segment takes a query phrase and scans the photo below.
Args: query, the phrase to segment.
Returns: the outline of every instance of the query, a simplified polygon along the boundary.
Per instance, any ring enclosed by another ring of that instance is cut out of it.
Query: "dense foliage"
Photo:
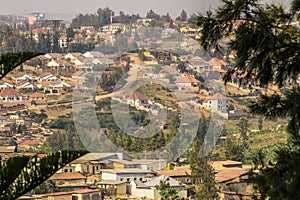
[[[27,156],[17,157],[12,157],[5,161],[0,164],[0,200],[11,200],[16,199],[21,196],[25,194],[39,185],[45,181],[57,171],[68,163],[85,154],[85,151],[63,151],[52,154],[50,154],[45,157],[40,159],[36,158],[31,158]]]
[[[274,85],[281,89],[270,95],[270,93],[261,95],[258,100],[251,103],[250,108],[252,113],[263,116],[269,119],[288,118],[288,122],[287,131],[289,135],[289,141],[286,147],[282,147],[275,151],[271,159],[266,159],[262,154],[255,160],[256,168],[259,172],[254,171],[252,179],[256,190],[255,198],[260,199],[300,199],[299,193],[295,192],[299,187],[300,181],[299,177],[298,162],[300,153],[299,148],[300,137],[299,136],[300,127],[299,108],[299,88],[298,84],[300,57],[299,58],[300,44],[300,40],[299,28],[296,22],[299,17],[299,0],[292,1],[291,11],[284,9],[282,5],[274,4],[262,4],[257,0],[223,0],[221,6],[215,11],[209,11],[204,15],[197,16],[196,24],[201,30],[201,37],[200,42],[205,48],[215,52],[236,52],[235,64],[227,73],[224,78],[225,82],[230,81],[233,75],[238,75],[242,83],[250,83],[250,79],[254,79],[260,86],[268,88],[268,86]]]

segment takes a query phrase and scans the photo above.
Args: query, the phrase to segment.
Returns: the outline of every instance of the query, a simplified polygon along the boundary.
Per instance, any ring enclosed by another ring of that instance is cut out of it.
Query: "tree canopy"
[[[300,61],[300,37],[298,24],[300,4],[299,0],[293,0],[289,10],[285,9],[284,6],[275,3],[267,4],[263,4],[257,0],[222,0],[221,6],[214,11],[209,10],[205,15],[200,15],[196,18],[195,23],[200,29],[200,42],[206,50],[223,53],[228,52],[235,52],[235,62],[231,69],[225,74],[224,79],[225,83],[231,79],[232,75],[238,75],[241,81],[249,83],[252,78],[262,87],[276,86],[278,90],[261,95],[257,100],[252,102],[249,106],[252,113],[263,116],[269,119],[288,118],[287,132],[290,136],[286,147],[281,147],[272,153],[271,158],[262,153],[256,159],[254,163],[259,171],[258,173],[253,173],[254,189],[256,190],[255,199],[300,199],[299,193],[295,192],[299,187],[300,183],[298,165],[300,154],[299,146],[300,142],[299,127],[300,129],[300,89],[299,85]]]

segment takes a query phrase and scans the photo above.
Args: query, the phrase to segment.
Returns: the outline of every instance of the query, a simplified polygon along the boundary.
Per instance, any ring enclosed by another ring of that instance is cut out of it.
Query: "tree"
[[[0,58],[0,69],[1,67],[0,79],[1,79],[7,74],[17,67],[19,66],[26,61],[30,59],[39,55],[42,55],[42,53],[28,52],[17,52],[15,53],[6,53],[1,55]]]
[[[86,153],[85,151],[63,151],[61,152],[53,153],[39,160],[35,158],[31,158],[27,156],[17,157],[19,156],[9,158],[6,162],[1,162],[0,167],[0,200],[11,200],[16,199],[21,196],[25,194],[39,185],[45,181],[57,171],[65,165]]]
[[[189,161],[191,170],[191,174],[189,176],[191,177],[193,185],[194,185],[194,190],[195,194],[193,196],[194,199],[200,199],[213,200],[217,198],[218,197],[217,190],[215,183],[214,170],[210,164],[209,163],[209,156],[201,157],[200,158],[201,141],[197,138],[193,143],[192,151],[190,152]]]
[[[244,141],[247,141],[249,139],[248,134],[250,125],[247,118],[243,117],[239,120],[241,121],[237,124],[237,126],[240,132],[241,136]]]
[[[259,117],[258,122],[258,128],[261,132],[263,128],[263,121],[262,117]]]
[[[300,40],[299,28],[295,20],[299,18],[300,14],[299,0],[293,0],[291,5],[291,10],[284,9],[282,5],[274,4],[260,4],[258,0],[223,0],[222,5],[215,11],[209,11],[204,15],[200,15],[196,18],[195,23],[201,30],[201,34],[200,42],[206,50],[210,50],[214,52],[224,52],[225,47],[236,52],[235,65],[225,74],[224,79],[225,83],[230,80],[232,75],[236,74],[242,77],[241,81],[248,83],[253,76],[256,82],[262,87],[268,88],[271,84],[276,86],[280,89],[272,94],[264,94],[259,97],[257,101],[253,101],[249,106],[252,113],[268,119],[288,118],[287,132],[289,136],[288,144],[284,147],[280,148],[273,152],[275,154],[271,161],[257,158],[255,162],[258,173],[253,173],[253,180],[256,192],[255,199],[300,199],[299,193],[296,192],[300,184],[298,164],[300,155],[300,102],[300,88],[297,84],[300,71],[299,65],[300,61],[299,53],[300,49]],[[224,40],[231,41],[225,44]]]
[[[184,10],[182,10],[180,16],[180,20],[183,21],[187,21],[187,12]]]
[[[159,195],[160,193],[161,199],[162,200],[179,200],[178,192],[171,186],[170,187],[169,178],[168,178],[164,181],[160,181],[160,184],[155,187],[158,190],[160,190]]]

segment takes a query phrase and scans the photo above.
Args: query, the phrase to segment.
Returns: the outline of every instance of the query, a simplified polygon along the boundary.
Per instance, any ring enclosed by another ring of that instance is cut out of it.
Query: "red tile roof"
[[[29,97],[32,98],[43,98],[44,96],[44,94],[37,92],[33,94]]]
[[[215,94],[209,99],[214,100],[227,100],[228,98],[222,94],[221,93],[217,93]]]
[[[133,93],[132,95],[128,97],[128,99],[133,100],[148,100],[148,98],[138,93]]]
[[[24,141],[19,144],[22,145],[27,145],[32,146],[39,145],[40,142],[39,141],[29,140],[24,140]]]
[[[35,28],[37,29],[33,29],[32,32],[34,34],[47,34],[50,32],[48,30],[40,28]]]
[[[229,65],[223,60],[221,60],[217,58],[213,58],[208,62],[211,64],[217,66],[224,66]]]
[[[176,83],[200,83],[200,81],[189,75],[184,75],[186,76],[182,77],[176,79]]]
[[[18,92],[13,88],[7,88],[9,89],[5,89],[0,92],[0,96],[3,97],[18,97],[23,96],[22,94]]]

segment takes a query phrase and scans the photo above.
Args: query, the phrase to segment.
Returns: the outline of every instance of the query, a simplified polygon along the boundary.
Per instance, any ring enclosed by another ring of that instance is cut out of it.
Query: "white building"
[[[183,184],[176,180],[167,176],[163,175],[160,176],[155,178],[154,178],[150,181],[143,183],[137,180],[138,181],[131,181],[130,186],[131,184],[131,194],[134,196],[141,198],[147,199],[160,200],[161,198],[160,194],[160,190],[157,190],[155,186],[160,185],[161,181],[165,181],[169,183],[171,187],[175,189],[178,193],[179,199],[183,198],[187,198],[187,189],[185,184]]]
[[[216,94],[209,98],[207,98],[203,104],[205,106],[217,111],[226,112],[228,109],[228,98],[222,94],[220,93],[216,93]]]
[[[106,169],[102,171],[102,180],[111,180],[126,181],[128,182],[137,180],[142,181],[148,180],[146,179],[154,176],[154,173],[148,170],[145,170],[137,168],[128,168],[126,169]]]
[[[13,102],[11,103],[23,102],[27,101],[27,97],[18,92],[15,89],[11,88],[7,88],[9,89],[5,89],[0,92],[0,99],[4,102]]]

